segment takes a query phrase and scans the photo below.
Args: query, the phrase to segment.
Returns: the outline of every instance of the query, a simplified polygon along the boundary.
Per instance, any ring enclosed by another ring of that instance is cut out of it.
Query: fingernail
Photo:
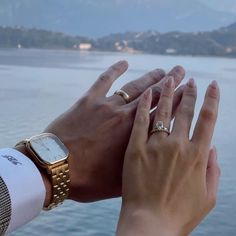
[[[155,77],[159,77],[157,78],[162,77],[163,78],[166,74],[167,73],[163,70],[161,69],[157,69],[153,72],[155,73]]]
[[[195,81],[192,77],[191,80],[190,78],[187,84],[190,88],[194,88],[195,86]]]
[[[165,86],[167,86],[169,88],[173,88],[174,86],[174,77],[173,76],[169,76],[168,75],[167,80],[165,84]]]
[[[213,89],[217,89],[218,88],[218,84],[216,80],[214,80],[213,82],[212,80],[211,86]]]
[[[146,100],[148,101],[151,100],[152,94],[152,90],[150,87],[149,90],[148,88],[144,94],[145,101]]]
[[[124,66],[128,65],[127,61],[123,60],[121,62],[120,60],[117,64],[117,66]]]
[[[185,71],[183,67],[178,65],[176,66],[171,70],[178,74],[185,74]]]

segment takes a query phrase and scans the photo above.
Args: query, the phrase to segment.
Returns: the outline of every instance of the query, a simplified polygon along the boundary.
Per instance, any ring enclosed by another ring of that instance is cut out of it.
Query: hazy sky
[[[165,32],[179,30],[184,32],[207,31],[229,25],[236,22],[236,0],[0,0],[0,24],[13,26],[20,25],[30,28],[32,27],[64,32],[70,34],[83,35],[93,37],[98,37],[113,33],[131,31],[137,31],[156,30],[161,32]],[[214,11],[220,10],[225,12]],[[205,7],[206,4],[210,7]]]
[[[211,6],[211,7],[216,9],[218,10],[222,10],[231,12],[235,12],[236,14],[236,0],[200,0],[205,4]]]
[[[203,2],[204,4],[209,6],[214,9],[227,11],[236,13],[236,0],[197,0]],[[138,2],[166,2],[166,0],[135,0]],[[170,2],[178,2],[183,1],[185,0],[167,0]],[[114,0],[118,2],[120,1],[124,1],[122,0]],[[188,2],[194,1],[196,0],[188,0]]]
[[[198,1],[203,2],[204,4],[209,6],[214,9],[227,11],[236,13],[236,0],[197,0]],[[157,2],[161,3],[165,3],[166,1],[171,2],[175,2],[186,1],[184,0],[134,0],[137,2],[144,2],[148,3],[149,2],[153,2],[157,3]],[[112,0],[118,2],[123,1],[125,0]],[[188,0],[188,2],[192,2],[197,1],[195,0]],[[91,0],[89,1],[93,1],[95,0]]]
[[[198,1],[202,2],[207,5],[215,9],[225,9],[229,11],[236,10],[236,0],[188,0],[188,2],[193,2]],[[184,0],[135,0],[135,2],[140,3],[158,3],[173,2],[177,2],[186,1]],[[77,0],[83,2],[83,1],[92,2],[90,3],[100,1],[98,0]],[[116,3],[128,1],[126,0],[107,0],[109,1],[118,2]]]

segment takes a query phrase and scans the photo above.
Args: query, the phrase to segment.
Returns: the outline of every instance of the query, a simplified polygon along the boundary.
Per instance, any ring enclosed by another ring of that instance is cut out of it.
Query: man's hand
[[[139,79],[127,84],[122,88],[131,98],[131,102],[127,105],[121,96],[115,95],[106,98],[106,95],[115,80],[119,78],[128,68],[127,62],[122,61],[110,67],[105,73],[103,73],[87,93],[69,110],[49,125],[45,132],[52,133],[58,136],[70,151],[69,165],[71,181],[70,192],[69,198],[77,201],[88,202],[121,196],[122,169],[123,165],[123,159],[132,128],[136,110],[141,94],[150,87],[152,87],[153,95],[153,107],[157,104],[165,79],[165,73],[161,70],[155,70],[145,75]],[[183,67],[177,66],[168,74],[174,77],[175,87],[178,86],[184,77],[185,73]],[[181,99],[182,93],[182,89],[178,89],[175,97],[176,107]]]

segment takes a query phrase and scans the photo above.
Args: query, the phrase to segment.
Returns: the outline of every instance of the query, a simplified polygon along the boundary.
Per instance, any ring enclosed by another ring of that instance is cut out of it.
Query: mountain
[[[114,34],[98,39],[94,45],[95,49],[96,47],[101,50],[105,50],[127,52],[143,52],[152,54],[175,55],[191,55],[195,56],[199,55],[204,56],[215,56],[236,57],[236,22],[227,27],[223,27],[217,30],[206,32],[198,32],[186,33],[177,31],[166,33],[160,33],[156,31],[138,32],[131,32],[119,34]]]
[[[82,35],[90,37],[99,37],[113,33],[132,31],[142,31],[153,30],[161,32],[167,32],[176,30],[185,32],[206,31],[218,28],[236,21],[236,13],[222,12],[205,5],[201,0],[68,0],[0,0],[0,25],[13,26],[19,25],[31,28],[40,28],[55,31],[63,32],[74,35]]]

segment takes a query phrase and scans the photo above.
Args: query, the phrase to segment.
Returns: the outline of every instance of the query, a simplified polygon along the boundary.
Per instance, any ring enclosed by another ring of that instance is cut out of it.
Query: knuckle
[[[149,122],[149,117],[144,114],[145,113],[141,111],[140,113],[136,118],[136,122],[140,124],[145,124]]]
[[[197,95],[196,90],[195,88],[187,88],[189,89],[185,90],[185,96],[188,96],[186,97],[193,99],[191,100],[196,100],[197,99]]]
[[[146,152],[143,148],[136,146],[135,150],[133,147],[132,150],[129,150],[129,153],[132,158],[132,160],[138,160],[136,161],[140,160],[145,159],[146,155],[147,156]]]
[[[80,107],[81,106],[85,107],[88,106],[89,102],[90,104],[90,99],[89,95],[84,95],[81,99],[80,98],[76,104],[76,105]]]
[[[124,110],[119,110],[115,112],[115,115],[117,119],[121,122],[126,121],[128,116],[129,116],[129,115],[128,111]]]
[[[140,94],[144,91],[139,87],[141,86],[137,86],[139,85],[135,82],[131,82],[131,86],[129,87],[132,87],[132,91],[135,93]]]
[[[203,107],[201,111],[201,115],[202,119],[207,121],[214,122],[216,121],[217,116],[216,112],[212,109],[211,108]]]
[[[99,76],[99,80],[105,83],[109,82],[110,80],[110,76],[108,72],[106,72],[104,73]]]
[[[107,114],[108,113],[113,113],[113,107],[108,103],[102,103],[97,106],[99,107],[97,107],[100,112],[103,113]]]
[[[161,95],[162,100],[163,98],[168,100],[172,99],[172,95],[169,90],[168,88],[164,89],[163,88]]]
[[[200,156],[196,156],[193,158],[192,159],[194,167],[194,169],[198,172],[204,171],[205,169],[205,163],[206,163],[204,159],[200,158],[198,157]]]
[[[192,145],[191,147],[192,149],[192,153],[193,151],[194,155],[197,159],[201,159],[202,156],[204,152],[202,151],[206,149],[202,147],[204,146],[198,145]]]
[[[159,107],[157,110],[157,116],[161,118],[159,119],[164,119],[165,120],[170,118],[171,116],[171,111],[167,109],[166,109],[163,107]]]
[[[149,147],[147,151],[147,156],[149,157],[153,157],[157,156],[158,152],[157,150],[156,143],[151,143],[150,142]]]
[[[191,146],[191,154],[194,158],[193,157],[194,161],[195,165],[196,165],[196,169],[200,169],[205,168],[205,158],[203,158],[203,147],[199,145],[200,146],[192,145]]]
[[[179,153],[182,152],[182,144],[180,140],[176,138],[173,138],[171,141],[171,145],[170,145],[172,150],[174,150]]]
[[[182,104],[179,109],[179,113],[184,116],[193,117],[195,113],[195,111],[193,107],[191,106],[187,106],[186,104]]]
[[[179,139],[178,137],[172,137],[171,142],[171,144],[166,147],[167,149],[172,150],[174,151],[172,155],[173,156],[174,156],[179,159],[178,160],[182,162],[183,165],[185,165],[185,167],[189,169],[190,167],[193,168],[195,161],[195,159],[193,158],[188,158],[192,156],[192,150],[186,147],[190,146],[189,145],[188,141]]]

